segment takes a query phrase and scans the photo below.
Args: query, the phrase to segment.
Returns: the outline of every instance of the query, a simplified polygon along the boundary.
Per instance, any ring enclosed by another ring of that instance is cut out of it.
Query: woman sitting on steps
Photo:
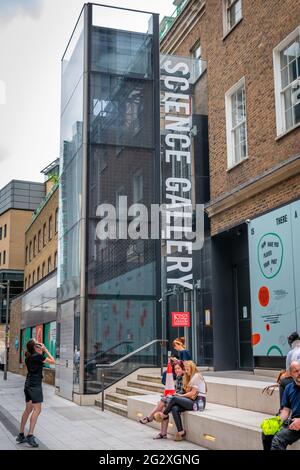
[[[207,389],[205,381],[201,373],[198,372],[196,364],[192,361],[185,361],[184,364],[185,371],[183,379],[183,386],[185,393],[180,395],[175,394],[171,399],[163,412],[157,412],[155,415],[155,419],[162,422],[169,419],[169,414],[171,411],[177,428],[177,432],[175,438],[176,441],[181,441],[186,435],[186,431],[183,429],[181,417],[181,413],[187,410],[194,411],[203,411],[206,404],[206,395]]]
[[[154,419],[158,418],[158,421],[161,422],[161,429],[160,433],[155,436],[154,439],[167,439],[167,431],[168,427],[169,419],[166,419],[162,421],[160,419],[160,412],[163,411],[166,406],[171,400],[172,396],[165,397],[163,396],[157,405],[148,416],[146,416],[138,421],[142,424],[146,424],[153,421]],[[183,382],[184,366],[182,361],[177,361],[173,363],[174,372],[176,376],[175,383],[175,388],[177,396],[184,393],[183,386]]]

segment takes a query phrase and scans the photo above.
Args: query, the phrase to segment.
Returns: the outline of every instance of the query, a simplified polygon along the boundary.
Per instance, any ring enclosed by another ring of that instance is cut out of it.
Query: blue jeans
[[[272,441],[271,450],[286,450],[287,446],[292,444],[298,440],[300,439],[300,431],[298,431],[290,430],[287,426],[283,426],[279,432],[275,434]]]

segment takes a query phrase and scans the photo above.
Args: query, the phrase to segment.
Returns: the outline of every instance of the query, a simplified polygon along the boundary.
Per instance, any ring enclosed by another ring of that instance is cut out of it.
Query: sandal
[[[169,416],[167,416],[163,417],[163,414],[160,412],[156,412],[154,415],[154,420],[159,423],[160,423],[164,420],[169,418]]]
[[[175,438],[174,440],[177,441],[181,441],[185,439],[186,435],[186,431],[185,430],[182,434],[179,432],[176,433]]]
[[[146,417],[144,417],[138,421],[142,424],[145,424],[150,423],[153,419],[154,418],[150,419],[147,415]]]
[[[161,439],[167,439],[167,434],[164,434],[160,433],[154,437],[153,438],[154,440]]]

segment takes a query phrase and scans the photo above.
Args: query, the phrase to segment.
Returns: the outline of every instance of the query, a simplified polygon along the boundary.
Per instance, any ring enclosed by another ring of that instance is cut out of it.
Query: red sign
[[[190,312],[172,312],[172,327],[190,327]]]

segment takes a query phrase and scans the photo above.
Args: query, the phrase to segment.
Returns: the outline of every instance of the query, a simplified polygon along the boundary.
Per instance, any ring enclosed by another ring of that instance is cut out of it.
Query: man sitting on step
[[[296,361],[293,361],[290,366],[290,373],[293,378],[293,382],[287,385],[284,391],[281,406],[280,417],[283,422],[283,427],[274,435],[272,442],[271,450],[286,450],[287,446],[292,444],[300,439],[300,362]]]

